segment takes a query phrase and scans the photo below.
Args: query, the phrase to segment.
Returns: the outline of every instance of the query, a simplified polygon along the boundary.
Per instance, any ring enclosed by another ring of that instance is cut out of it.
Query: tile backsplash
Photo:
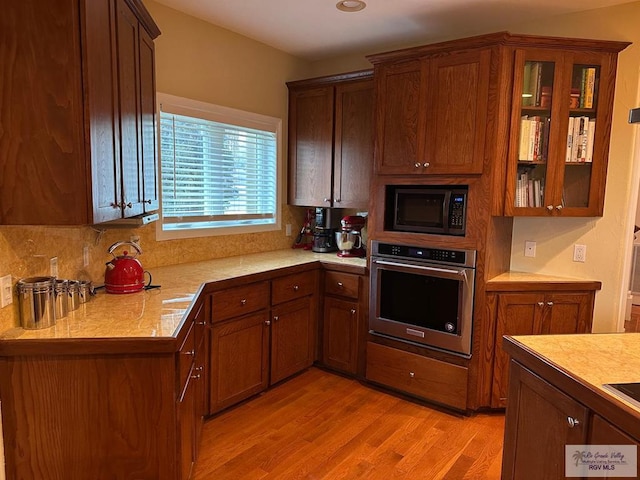
[[[111,229],[101,230],[97,227],[0,226],[0,276],[11,275],[13,286],[21,278],[50,274],[50,258],[58,257],[58,278],[90,280],[96,285],[103,285],[105,264],[113,257],[107,251],[114,242],[129,241],[132,236],[138,236],[142,252],[139,259],[145,269],[151,271],[155,267],[287,248],[292,246],[304,218],[304,209],[284,206],[281,231],[162,241],[156,241],[156,224],[151,224],[135,229]],[[0,310],[0,331],[19,325],[19,313],[17,299],[14,292],[14,303]],[[83,252],[86,246],[89,253],[89,264],[84,267]],[[285,224],[292,224],[292,236],[285,236]]]

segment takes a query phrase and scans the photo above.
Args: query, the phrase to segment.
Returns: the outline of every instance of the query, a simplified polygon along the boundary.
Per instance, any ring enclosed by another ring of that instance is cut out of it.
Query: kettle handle
[[[128,241],[121,241],[115,243],[109,247],[108,252],[108,253],[113,255],[113,252],[119,247],[125,245],[129,245],[133,247],[136,251],[137,252],[135,256],[133,257],[135,258],[140,254],[142,254],[142,251],[140,247],[137,243]]]

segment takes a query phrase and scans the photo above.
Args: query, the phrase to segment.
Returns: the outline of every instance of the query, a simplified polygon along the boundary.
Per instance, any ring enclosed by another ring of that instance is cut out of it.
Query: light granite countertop
[[[611,401],[621,402],[640,416],[640,408],[603,388],[603,384],[618,383],[640,382],[640,333],[599,333],[597,334],[548,335],[513,336],[510,341],[530,355],[536,356],[564,372],[577,381]]]
[[[303,250],[290,249],[161,267],[150,269],[153,284],[162,287],[129,294],[108,294],[101,290],[88,302],[62,319],[58,319],[53,327],[28,331],[19,327],[0,332],[0,351],[14,341],[33,340],[124,339],[175,338],[187,313],[202,287],[206,284],[317,262],[355,267],[365,272],[366,260],[362,258],[342,258],[333,253],[315,253]]]

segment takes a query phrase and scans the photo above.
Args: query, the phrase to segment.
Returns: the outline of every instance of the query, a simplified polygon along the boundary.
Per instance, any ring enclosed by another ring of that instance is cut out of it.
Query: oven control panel
[[[457,250],[394,244],[383,243],[374,241],[372,244],[373,248],[372,254],[409,259],[421,259],[427,261],[445,263],[471,267],[475,267],[475,251],[467,250]]]

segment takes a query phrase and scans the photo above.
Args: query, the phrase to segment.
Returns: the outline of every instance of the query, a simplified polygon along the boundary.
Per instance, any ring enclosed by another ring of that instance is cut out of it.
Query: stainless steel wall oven
[[[372,241],[370,284],[371,299],[369,327],[372,332],[469,357],[471,352],[476,255],[476,250],[455,250],[392,244]]]

